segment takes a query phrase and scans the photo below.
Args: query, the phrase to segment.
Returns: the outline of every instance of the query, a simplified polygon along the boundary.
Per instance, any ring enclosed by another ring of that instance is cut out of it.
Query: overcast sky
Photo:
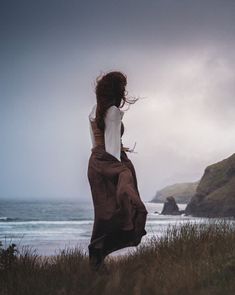
[[[158,189],[173,183],[199,180],[206,166],[223,159],[235,153],[235,1],[231,0],[171,0],[109,0],[105,1],[37,0],[22,1],[0,0],[0,198],[45,199],[91,199],[90,189],[87,178],[87,165],[90,154],[91,144],[88,121],[88,115],[95,101],[95,78],[102,72],[113,70],[123,71],[128,77],[127,89],[130,96],[139,96],[144,97],[124,113],[123,122],[126,128],[122,143],[131,147],[137,142],[136,149],[137,153],[129,155],[136,169],[141,196],[145,200],[151,199]]]

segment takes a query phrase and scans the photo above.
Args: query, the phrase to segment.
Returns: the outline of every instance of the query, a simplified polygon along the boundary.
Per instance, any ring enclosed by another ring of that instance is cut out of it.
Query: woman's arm
[[[121,114],[119,108],[115,106],[111,106],[107,111],[105,118],[105,130],[104,134],[105,142],[105,150],[116,158],[120,161],[121,161],[120,156],[121,158]]]

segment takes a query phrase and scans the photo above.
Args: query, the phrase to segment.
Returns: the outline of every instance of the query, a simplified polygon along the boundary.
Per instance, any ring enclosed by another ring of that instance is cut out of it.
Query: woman
[[[90,243],[88,247],[89,251],[89,258],[91,269],[98,270],[103,264],[104,258],[112,252],[125,247],[136,246],[141,242],[142,235],[146,235],[145,226],[147,211],[141,199],[138,191],[137,182],[134,166],[125,153],[131,150],[124,147],[121,140],[124,130],[124,126],[122,122],[123,112],[119,109],[128,104],[133,103],[137,100],[128,100],[125,96],[126,92],[125,88],[127,83],[126,76],[120,72],[113,71],[106,74],[96,80],[96,97],[97,103],[93,108],[89,116],[91,137],[93,146],[91,155],[89,160],[87,173],[92,195],[94,207],[94,222],[92,235]]]

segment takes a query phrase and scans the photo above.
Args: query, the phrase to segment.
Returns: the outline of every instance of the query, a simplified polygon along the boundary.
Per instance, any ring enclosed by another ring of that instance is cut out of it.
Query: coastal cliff
[[[193,197],[192,197],[185,210],[185,213],[195,216],[204,217],[224,217],[231,216],[235,217],[235,153],[229,157],[217,163],[211,165],[206,168]]]

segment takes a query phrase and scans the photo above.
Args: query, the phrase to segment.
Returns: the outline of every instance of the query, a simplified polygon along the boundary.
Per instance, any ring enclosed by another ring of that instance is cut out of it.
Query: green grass
[[[221,219],[216,221],[212,221],[208,224],[184,223],[180,227],[169,226],[165,236],[160,238],[156,237],[151,238],[146,244],[141,244],[136,251],[126,256],[106,258],[106,264],[109,270],[109,274],[95,273],[89,269],[88,258],[80,249],[61,251],[57,256],[41,257],[31,250],[26,250],[21,253],[6,253],[2,251],[0,257],[0,295],[14,294],[31,295],[38,294],[42,295],[51,294],[63,295],[67,294],[75,295],[89,294],[110,295],[133,294],[138,295],[161,294],[168,295],[172,294],[187,295],[195,294],[199,295],[218,294],[235,294],[235,227],[231,222]]]

